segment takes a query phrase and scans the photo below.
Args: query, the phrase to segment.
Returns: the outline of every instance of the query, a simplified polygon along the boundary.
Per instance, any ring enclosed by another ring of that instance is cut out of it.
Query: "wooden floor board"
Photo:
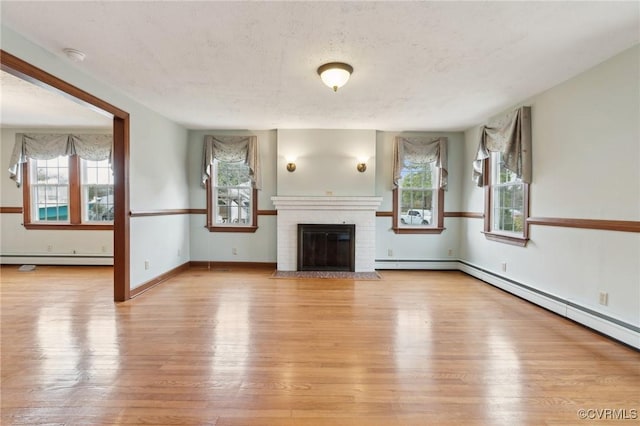
[[[1,424],[6,425],[64,424],[243,425],[514,425],[570,425],[582,423],[578,409],[612,409],[629,416],[640,414],[640,353],[603,336],[459,272],[383,271],[379,281],[312,279],[271,279],[272,270],[192,269],[124,303],[112,303],[112,268],[39,266],[32,272],[17,272],[17,267],[3,266],[1,271]],[[607,424],[616,420],[602,417],[596,424]]]

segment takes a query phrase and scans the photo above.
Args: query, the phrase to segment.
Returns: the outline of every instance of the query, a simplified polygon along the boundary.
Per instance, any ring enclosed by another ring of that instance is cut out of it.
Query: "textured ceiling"
[[[61,57],[63,48],[70,47],[85,51],[87,60],[75,66],[124,92],[154,110],[190,128],[365,128],[385,130],[462,130],[559,83],[640,42],[640,2],[175,2],[1,2],[3,24]],[[345,61],[355,68],[348,84],[336,93],[323,85],[316,73],[317,66],[330,61]]]
[[[73,127],[110,128],[112,124],[112,118],[94,111],[68,98],[16,77],[4,71],[0,71],[0,85],[1,89],[0,106],[0,125],[7,127],[35,127],[48,128]]]

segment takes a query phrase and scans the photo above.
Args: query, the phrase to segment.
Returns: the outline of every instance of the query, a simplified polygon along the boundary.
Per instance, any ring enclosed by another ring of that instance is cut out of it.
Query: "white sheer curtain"
[[[501,152],[505,160],[505,167],[516,174],[525,183],[531,183],[532,171],[532,161],[531,142],[532,138],[531,125],[531,110],[529,106],[524,106],[496,119],[487,125],[481,128],[479,145],[473,165],[473,178],[476,185],[483,186],[485,179],[484,160],[490,156],[490,152]]]
[[[447,190],[448,173],[447,169],[448,155],[448,139],[445,137],[432,138],[416,137],[401,137],[399,136],[395,138],[394,149],[393,178],[393,188],[397,188],[405,161],[416,163],[428,163],[435,162],[440,171],[439,175],[440,177],[439,188]]]
[[[229,162],[242,162],[248,165],[253,188],[261,189],[261,182],[259,168],[259,159],[256,136],[220,136],[206,135],[204,139],[202,169],[202,173],[201,177],[202,185],[211,177],[211,171],[214,160]]]
[[[112,163],[113,139],[112,134],[33,134],[17,133],[16,139],[8,170],[11,178],[20,186],[22,179],[23,164],[29,159],[48,160],[62,156],[77,155],[85,160],[99,161],[107,159]]]

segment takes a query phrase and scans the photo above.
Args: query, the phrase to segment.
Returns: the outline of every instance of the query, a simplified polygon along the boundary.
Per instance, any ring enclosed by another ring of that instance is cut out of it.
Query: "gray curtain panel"
[[[484,168],[484,160],[490,156],[490,152],[500,152],[504,155],[505,167],[516,174],[524,183],[531,183],[532,175],[532,160],[531,143],[532,139],[531,122],[531,107],[524,106],[498,118],[487,125],[482,127],[480,133],[480,140],[476,156],[473,165],[473,179],[477,186],[484,186],[484,176],[487,172]]]
[[[85,160],[98,161],[109,159],[110,164],[112,163],[113,143],[113,135],[109,134],[30,134],[18,133],[10,161],[9,170],[10,178],[14,180],[19,188],[21,184],[23,165],[29,159],[48,160],[62,156],[77,155]]]
[[[417,163],[428,163],[435,162],[440,171],[440,178],[439,187],[445,190],[447,189],[448,173],[447,169],[448,155],[448,138],[444,137],[433,138],[407,137],[399,136],[395,138],[394,145],[393,178],[393,189],[397,188],[405,161]]]
[[[211,167],[215,159],[227,162],[242,162],[248,165],[253,187],[257,189],[261,189],[261,181],[259,167],[259,156],[256,136],[220,136],[206,135],[204,139],[201,181],[203,186],[211,176]]]

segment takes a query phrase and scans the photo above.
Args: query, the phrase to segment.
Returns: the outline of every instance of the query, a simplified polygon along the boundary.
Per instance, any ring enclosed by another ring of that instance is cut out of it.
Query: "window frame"
[[[436,198],[437,210],[432,213],[432,219],[434,213],[436,214],[436,219],[434,224],[433,222],[428,226],[401,226],[400,221],[400,208],[399,204],[400,198],[400,188],[398,187],[393,189],[392,193],[393,197],[393,206],[392,217],[393,223],[392,228],[395,234],[440,234],[447,228],[444,228],[444,189],[437,185],[430,190],[438,192],[435,195]],[[432,166],[436,168],[435,177],[435,182],[440,182],[441,174],[440,168]]]
[[[493,197],[494,181],[493,183],[494,175],[493,163],[491,160],[492,154],[484,160],[483,167],[485,171],[483,175],[485,192],[484,195],[484,228],[482,232],[488,240],[521,247],[526,247],[529,240],[529,227],[527,221],[529,217],[529,208],[530,186],[527,182],[522,182],[523,188],[523,207],[522,211],[523,215],[523,231],[521,235],[507,231],[499,231],[493,230],[493,221],[494,201]]]
[[[23,190],[23,226],[29,230],[114,230],[114,225],[113,221],[106,222],[102,223],[98,222],[82,222],[82,186],[80,174],[80,158],[76,155],[66,156],[69,163],[69,183],[68,208],[69,222],[60,223],[50,222],[40,222],[32,220],[31,189],[32,191],[31,178],[31,169],[33,159],[29,159],[23,166],[23,180],[22,184]]]
[[[252,193],[251,212],[251,225],[236,226],[230,225],[225,225],[221,226],[215,223],[214,205],[214,189],[212,182],[217,171],[212,163],[212,175],[206,181],[206,203],[207,219],[206,228],[211,232],[251,233],[255,233],[258,228],[257,216],[258,208],[258,191],[253,185],[251,189]]]

